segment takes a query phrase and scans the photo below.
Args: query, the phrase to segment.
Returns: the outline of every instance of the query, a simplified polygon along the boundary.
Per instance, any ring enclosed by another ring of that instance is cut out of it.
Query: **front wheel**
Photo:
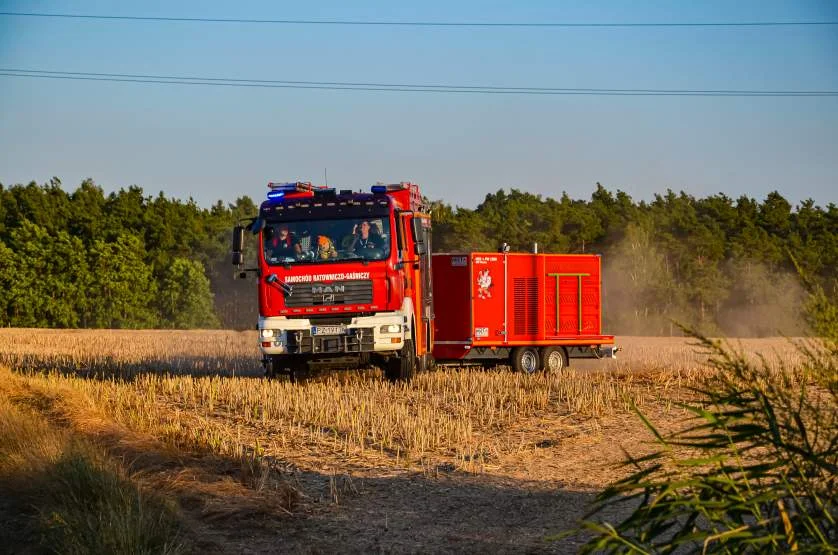
[[[387,360],[384,371],[387,379],[393,383],[401,381],[410,381],[415,373],[416,363],[416,358],[412,340],[407,339],[398,357],[392,357]]]
[[[512,351],[511,360],[512,366],[515,371],[531,374],[539,370],[540,366],[540,358],[538,350],[534,347],[518,347]]]
[[[263,362],[265,369],[265,377],[269,379],[277,379],[283,375],[288,376],[292,383],[296,382],[300,377],[305,375],[308,370],[308,364],[305,359],[300,360],[295,357],[273,355],[266,358]]]

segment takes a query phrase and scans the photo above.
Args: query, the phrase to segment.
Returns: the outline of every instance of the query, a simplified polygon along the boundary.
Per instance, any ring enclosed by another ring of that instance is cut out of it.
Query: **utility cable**
[[[354,82],[270,80],[158,75],[54,71],[8,68],[0,68],[0,76],[114,82],[264,88],[377,91],[495,94],[550,95],[640,96],[690,96],[777,97],[838,97],[838,91],[828,90],[746,90],[724,89],[617,89],[593,88],[513,87],[436,84],[398,84]]]
[[[218,23],[247,24],[311,25],[357,26],[441,27],[481,27],[498,28],[507,27],[580,28],[684,27],[780,27],[803,26],[831,26],[838,25],[838,21],[742,21],[720,22],[705,21],[679,22],[491,22],[469,21],[421,21],[399,20],[384,21],[366,20],[329,20],[225,18],[158,16],[144,16],[27,12],[0,12],[0,16],[29,17],[118,21],[151,22]]]

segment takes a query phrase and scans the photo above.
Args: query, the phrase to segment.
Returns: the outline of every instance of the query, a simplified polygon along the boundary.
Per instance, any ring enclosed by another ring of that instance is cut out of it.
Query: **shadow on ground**
[[[0,366],[6,366],[16,372],[25,373],[42,373],[57,372],[61,374],[93,379],[118,379],[130,381],[139,376],[149,374],[200,377],[230,377],[265,378],[265,371],[257,357],[182,356],[148,357],[132,361],[120,360],[110,356],[80,358],[59,355],[7,354],[0,353]],[[315,367],[297,373],[296,379],[301,382],[331,378],[347,380],[361,375],[370,378],[382,378],[382,370],[374,366],[341,368],[332,366]],[[458,366],[439,366],[430,371],[457,371]],[[274,379],[283,380],[290,379],[283,374]]]
[[[284,522],[276,537],[283,550],[302,553],[341,552],[405,552],[562,553],[575,552],[584,539],[577,536],[549,542],[547,538],[574,527],[593,501],[594,493],[572,491],[560,486],[554,488],[506,480],[501,483],[486,475],[454,475],[432,478],[410,475],[404,476],[355,480],[357,490],[323,510]]]
[[[129,380],[141,374],[161,374],[186,375],[195,377],[208,376],[241,377],[264,377],[264,370],[258,357],[179,356],[155,357],[147,357],[132,361],[121,360],[106,355],[95,357],[72,357],[60,355],[26,354],[0,354],[0,365],[7,366],[17,372],[58,372],[63,374],[94,378],[118,378]]]

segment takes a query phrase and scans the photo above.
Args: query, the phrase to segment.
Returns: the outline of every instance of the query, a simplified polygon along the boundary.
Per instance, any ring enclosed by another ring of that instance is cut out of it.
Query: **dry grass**
[[[56,370],[81,375],[101,375],[129,377],[138,373],[147,372],[199,375],[262,375],[255,346],[256,332],[210,331],[191,331],[69,330],[31,329],[0,329],[0,366],[42,371]]]
[[[0,499],[0,514],[6,531],[0,533],[0,544],[10,552],[27,552],[38,544],[46,550],[61,553],[179,553],[186,551],[176,510],[157,495],[146,489],[116,461],[112,459],[96,445],[50,423],[37,409],[28,405],[37,400],[16,389],[16,381],[3,371],[0,400]]]
[[[525,376],[503,369],[492,371],[452,369],[420,375],[409,385],[392,385],[368,373],[331,374],[299,384],[260,379],[254,332],[218,332],[2,330],[0,364],[25,372],[27,381],[46,391],[71,390],[116,423],[160,439],[179,449],[206,451],[239,458],[253,455],[287,459],[289,453],[312,464],[409,467],[446,463],[467,471],[482,471],[487,462],[518,453],[530,444],[525,436],[533,421],[552,417],[599,418],[627,411],[631,404],[643,406],[677,398],[679,391],[706,372],[703,355],[688,347],[681,338],[620,338],[624,349],[617,361],[586,361],[560,374]],[[792,353],[784,340],[746,340],[741,346],[749,352],[782,358]]]

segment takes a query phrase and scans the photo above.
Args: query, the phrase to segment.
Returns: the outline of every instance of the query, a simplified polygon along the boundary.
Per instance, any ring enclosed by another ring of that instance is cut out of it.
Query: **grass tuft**
[[[72,554],[103,553],[174,554],[184,552],[186,548],[181,536],[176,511],[162,500],[147,494],[124,472],[120,466],[90,444],[74,438],[65,430],[54,428],[26,407],[17,406],[12,401],[13,396],[0,396],[0,495],[3,499],[2,509],[8,528],[17,532],[9,537],[2,537],[5,549],[22,552],[38,545],[53,552]]]

